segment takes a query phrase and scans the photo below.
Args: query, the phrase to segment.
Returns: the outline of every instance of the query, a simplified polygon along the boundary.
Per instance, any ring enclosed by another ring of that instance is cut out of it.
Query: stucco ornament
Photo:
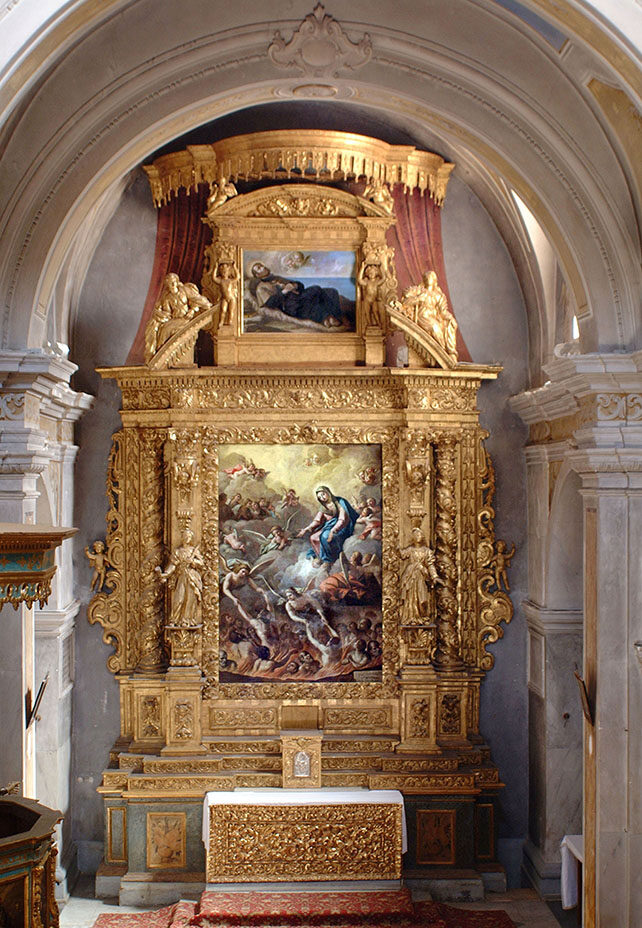
[[[362,66],[370,59],[372,52],[372,44],[368,34],[364,34],[359,42],[351,42],[340,23],[326,13],[323,5],[319,2],[312,12],[305,17],[287,43],[278,29],[268,50],[269,57],[278,68],[296,68],[307,75],[327,78],[336,76],[342,68],[354,70]]]

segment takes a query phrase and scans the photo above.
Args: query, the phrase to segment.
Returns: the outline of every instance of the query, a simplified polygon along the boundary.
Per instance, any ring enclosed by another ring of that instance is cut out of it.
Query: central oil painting
[[[219,598],[220,682],[377,682],[381,681],[383,637],[381,571],[382,543],[381,445],[371,444],[340,444],[240,445],[219,446],[219,543],[220,565]]]

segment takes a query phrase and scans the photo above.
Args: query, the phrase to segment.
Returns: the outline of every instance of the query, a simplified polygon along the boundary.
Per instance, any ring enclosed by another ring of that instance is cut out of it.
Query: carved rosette
[[[454,436],[445,435],[439,443],[437,451],[437,468],[435,492],[436,514],[435,526],[437,571],[442,583],[436,588],[437,612],[437,646],[434,662],[441,669],[456,669],[460,664],[460,637],[457,623],[458,617],[457,522],[457,478],[458,442]]]

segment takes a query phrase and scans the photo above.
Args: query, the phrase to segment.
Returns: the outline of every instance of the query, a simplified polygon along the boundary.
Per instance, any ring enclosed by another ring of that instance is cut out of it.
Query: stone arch
[[[6,345],[42,344],[51,299],[65,259],[91,208],[131,169],[161,144],[216,115],[259,102],[293,99],[299,83],[275,70],[266,53],[276,25],[289,35],[294,22],[246,24],[241,12],[222,29],[203,38],[188,7],[172,45],[146,34],[142,52],[133,46],[145,27],[146,0],[122,6],[122,18],[94,21],[78,39],[73,55],[55,62],[35,97],[26,100],[7,148],[8,163],[16,145],[25,156],[8,178],[12,192],[6,202],[0,282],[7,293],[3,340]],[[632,211],[622,165],[602,141],[597,149],[572,136],[577,126],[561,126],[557,112],[545,112],[531,102],[536,86],[511,87],[499,77],[500,66],[514,67],[514,61],[498,61],[494,72],[481,61],[464,60],[464,52],[441,23],[432,39],[422,22],[412,43],[401,27],[396,32],[378,22],[368,26],[377,55],[355,75],[325,82],[337,98],[378,108],[384,114],[428,127],[473,176],[489,175],[496,183],[495,200],[506,197],[508,187],[515,189],[533,211],[552,241],[576,304],[585,350],[635,344],[639,270],[636,266]],[[549,52],[500,11],[474,8],[461,0],[462,10],[498,50],[524,53],[532,65],[560,73]],[[44,115],[50,95],[59,95],[68,78],[67,67],[81,67],[106,44],[118,47],[120,77],[108,83],[72,88],[59,121],[48,123]],[[600,126],[583,89],[566,76],[558,85],[565,104],[588,127],[597,145]],[[238,83],[239,65],[252,65],[252,83]],[[115,41],[116,30],[132,27],[127,43]],[[364,28],[362,24],[344,24],[354,33]],[[39,118],[40,137],[34,145],[34,131]],[[219,92],[212,95],[212,74]],[[602,181],[608,175],[609,191]]]

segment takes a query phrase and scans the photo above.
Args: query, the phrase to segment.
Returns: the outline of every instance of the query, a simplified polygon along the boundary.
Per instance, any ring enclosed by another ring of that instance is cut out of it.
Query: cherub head
[[[96,541],[93,546],[94,552],[98,554],[100,554],[104,552],[105,548],[105,544],[101,541]]]

